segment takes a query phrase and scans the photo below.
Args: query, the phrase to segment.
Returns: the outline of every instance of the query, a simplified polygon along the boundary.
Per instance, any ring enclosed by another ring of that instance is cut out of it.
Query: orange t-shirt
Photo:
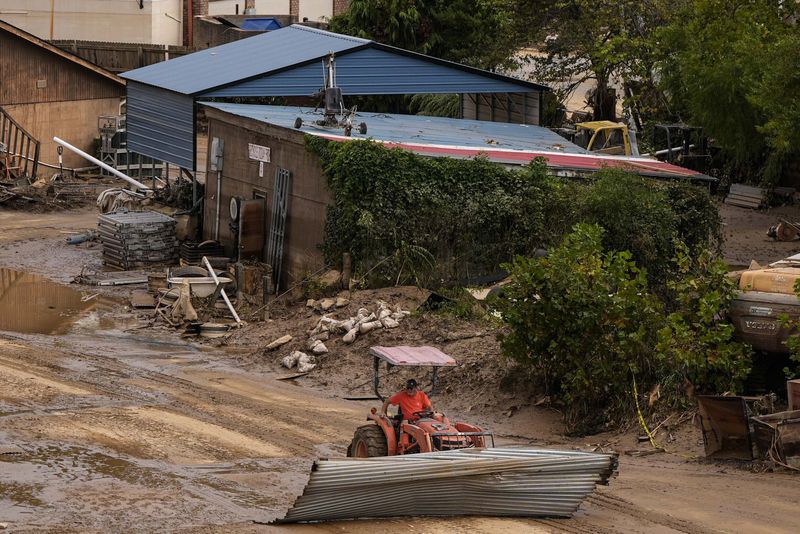
[[[402,411],[403,417],[405,419],[412,417],[415,412],[422,411],[427,408],[432,410],[432,406],[428,397],[423,391],[416,391],[413,396],[408,395],[404,389],[389,398],[389,403],[393,405],[399,405]]]

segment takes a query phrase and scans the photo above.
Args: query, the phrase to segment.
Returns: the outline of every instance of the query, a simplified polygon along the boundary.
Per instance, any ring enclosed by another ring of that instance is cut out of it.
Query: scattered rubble
[[[784,220],[780,220],[780,222],[776,225],[771,226],[767,232],[767,236],[777,241],[793,241],[800,237],[800,223],[794,223]]]
[[[360,308],[355,315],[344,320],[337,320],[324,315],[319,320],[317,324],[309,334],[309,342],[313,342],[327,340],[330,334],[343,334],[342,341],[347,344],[353,343],[359,334],[366,334],[374,330],[385,328],[389,329],[398,327],[400,322],[409,315],[409,311],[402,310],[399,305],[391,307],[384,301],[380,300],[376,302],[375,311],[371,311],[366,308]],[[343,305],[350,304],[347,299],[340,298],[335,300],[331,299],[325,299],[332,303],[331,309],[337,302]]]
[[[283,366],[289,369],[296,368],[299,373],[308,373],[316,367],[316,359],[312,356],[300,351],[294,351],[281,360]]]
[[[290,335],[286,335],[274,340],[265,347],[265,351],[270,351],[275,349],[292,341],[293,337]]]

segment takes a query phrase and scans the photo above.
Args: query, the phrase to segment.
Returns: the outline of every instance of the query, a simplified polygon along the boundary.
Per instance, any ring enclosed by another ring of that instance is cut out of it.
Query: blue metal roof
[[[276,18],[272,17],[257,17],[255,18],[249,18],[245,19],[241,26],[241,30],[249,30],[272,31],[282,28],[282,26]]]
[[[123,78],[185,94],[195,95],[222,86],[280,70],[323,57],[330,51],[337,53],[369,44],[367,40],[332,33],[303,26],[293,25],[288,27],[193,53],[167,61],[123,73]]]
[[[548,90],[545,86],[384,45],[369,40],[337,34],[300,25],[293,25],[284,28],[127,72],[121,76],[126,79],[184,94],[198,96],[231,96],[310,95],[323,85],[320,61],[332,51],[337,54],[337,81],[345,94],[390,94],[492,92],[519,92]],[[348,54],[358,54],[348,62]],[[292,77],[303,80],[299,84]]]
[[[360,135],[354,128],[351,138],[362,139],[370,138],[393,143],[419,143],[433,145],[459,147],[482,147],[488,149],[502,149],[536,151],[556,151],[566,154],[590,154],[586,150],[570,142],[548,129],[539,126],[412,115],[373,113],[358,113],[357,122],[365,122],[368,127],[367,135]],[[321,113],[309,108],[202,102],[202,105],[269,124],[294,129],[295,119],[300,116],[303,120],[302,132],[313,134],[344,134],[340,131],[313,127],[312,122],[321,117]]]

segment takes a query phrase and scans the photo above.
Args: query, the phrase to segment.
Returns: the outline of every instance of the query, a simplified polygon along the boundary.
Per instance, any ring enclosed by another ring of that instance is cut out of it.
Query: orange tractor
[[[367,417],[372,423],[357,428],[346,455],[353,457],[375,457],[481,447],[487,447],[487,439],[494,446],[493,434],[478,427],[464,422],[452,422],[442,413],[426,411],[409,414],[400,413],[392,417],[384,415],[373,407]],[[405,346],[391,347],[374,346],[370,350],[373,360],[374,377],[373,384],[376,397],[384,401],[385,397],[380,393],[380,372],[381,362],[385,362],[388,371],[397,366],[420,367],[431,367],[431,397],[435,393],[438,367],[453,367],[457,364],[453,358],[432,347],[409,347]]]

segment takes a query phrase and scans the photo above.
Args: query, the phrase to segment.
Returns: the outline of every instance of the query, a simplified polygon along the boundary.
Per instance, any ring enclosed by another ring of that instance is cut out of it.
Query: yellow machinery
[[[613,155],[638,156],[638,148],[634,140],[633,144],[626,124],[607,121],[592,121],[575,124],[576,131],[574,138],[575,143],[591,152]]]

